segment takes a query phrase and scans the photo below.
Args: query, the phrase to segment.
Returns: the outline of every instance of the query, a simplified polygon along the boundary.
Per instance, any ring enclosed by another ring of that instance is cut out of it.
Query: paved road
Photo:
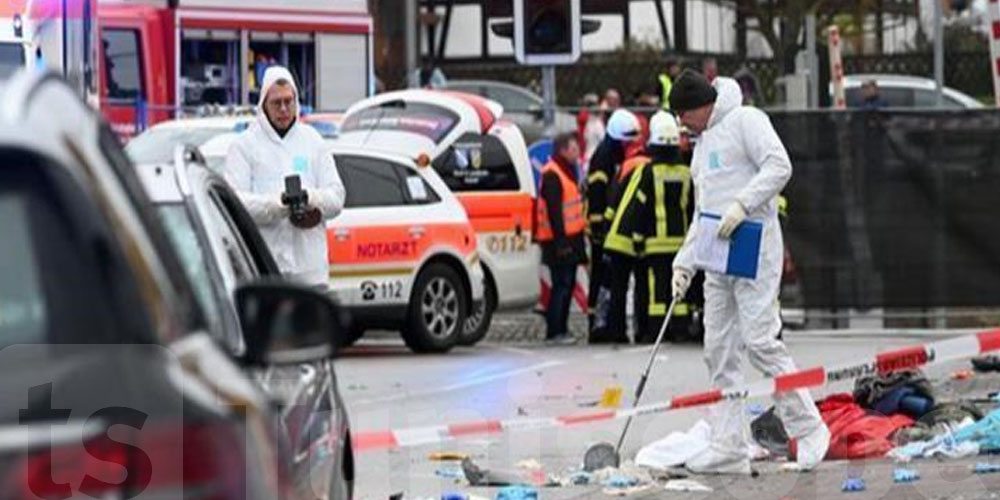
[[[337,360],[338,379],[356,431],[435,425],[481,419],[550,416],[584,411],[610,385],[625,387],[626,405],[649,352],[648,347],[575,346],[571,347],[546,347],[536,344],[490,344],[455,350],[446,355],[413,356],[400,341],[388,339],[363,342]],[[358,499],[385,499],[391,493],[405,492],[408,498],[440,497],[442,492],[461,491],[492,499],[495,489],[465,487],[453,480],[436,476],[435,472],[451,465],[426,459],[433,451],[460,451],[471,455],[484,467],[513,469],[520,460],[535,459],[542,463],[548,473],[559,473],[579,465],[585,450],[594,442],[616,440],[621,422],[605,422],[568,429],[516,432],[398,450],[358,454]],[[868,477],[868,491],[848,498],[998,498],[990,491],[1000,491],[1000,476],[971,476],[969,462],[917,464],[925,476],[919,484],[891,485],[892,464],[876,461],[865,464],[826,463],[818,474],[779,474],[774,464],[760,463],[761,478],[697,478],[717,488],[713,494],[684,494],[650,491],[632,497],[765,498],[841,498],[840,485],[850,470]],[[708,388],[707,377],[698,345],[668,345],[661,350],[643,402]],[[796,335],[788,339],[789,347],[801,367],[848,361],[888,349],[921,343],[924,339],[854,338],[818,338]],[[624,455],[631,458],[640,446],[676,430],[684,430],[706,415],[706,409],[688,409],[635,420]],[[543,498],[606,498],[597,487],[544,489]],[[1000,387],[999,379],[980,377],[967,382],[977,393]],[[928,369],[928,376],[945,381],[954,370],[968,365],[960,363]],[[844,383],[816,392],[817,396],[851,389],[851,385]],[[749,379],[760,377],[747,368]]]

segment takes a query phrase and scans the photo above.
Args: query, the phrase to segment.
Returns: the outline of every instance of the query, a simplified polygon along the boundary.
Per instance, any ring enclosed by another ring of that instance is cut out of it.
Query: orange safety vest
[[[633,171],[639,166],[649,163],[651,161],[650,157],[641,154],[626,160],[622,165],[618,173],[617,180],[620,184],[624,184]]]
[[[562,169],[556,162],[550,161],[542,170],[543,177],[550,171],[555,172],[560,181],[562,192],[562,212],[565,232],[567,236],[573,236],[582,233],[585,228],[585,222],[582,197],[578,186]],[[536,203],[536,223],[535,240],[541,242],[551,241],[555,237],[550,222],[547,205],[543,199],[539,198]]]

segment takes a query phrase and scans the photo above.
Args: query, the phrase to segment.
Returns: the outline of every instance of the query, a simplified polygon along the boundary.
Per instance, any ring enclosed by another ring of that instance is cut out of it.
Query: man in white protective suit
[[[793,173],[789,156],[766,114],[755,108],[742,105],[742,92],[734,79],[719,77],[711,84],[699,73],[687,70],[675,81],[669,99],[671,108],[686,127],[699,136],[690,168],[696,195],[696,212],[721,215],[718,234],[700,236],[729,239],[735,229],[746,219],[763,223],[757,278],[749,279],[706,271],[704,290],[705,302],[704,356],[713,386],[723,389],[743,384],[742,361],[744,350],[754,368],[771,377],[797,369],[785,345],[776,338],[781,328],[778,301],[783,259],[783,240],[778,218],[777,197]],[[739,402],[722,402],[713,409],[711,424],[711,446],[687,462],[686,467],[694,473],[750,474],[748,425]],[[830,435],[809,393],[804,389],[776,395],[777,414],[791,437],[797,439],[797,461],[802,470],[811,470],[821,462],[828,450]],[[695,240],[700,217],[696,215],[673,265],[672,295],[684,296],[695,270],[694,263]]]
[[[271,66],[264,73],[256,120],[230,147],[224,168],[225,177],[238,194],[261,232],[283,274],[296,282],[321,288],[327,287],[329,273],[325,221],[337,215],[343,209],[346,193],[336,169],[333,157],[319,133],[311,127],[298,122],[298,91],[291,73],[283,67]],[[286,178],[297,175],[301,190],[290,191]]]

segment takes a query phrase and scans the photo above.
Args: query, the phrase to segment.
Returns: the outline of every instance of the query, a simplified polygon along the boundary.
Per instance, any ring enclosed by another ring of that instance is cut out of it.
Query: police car
[[[476,232],[478,248],[485,269],[486,281],[485,302],[469,318],[463,335],[464,343],[473,343],[486,335],[494,308],[528,306],[537,300],[539,292],[538,270],[540,250],[531,241],[535,184],[530,161],[522,133],[515,124],[502,119],[503,109],[498,103],[475,95],[450,91],[426,90],[406,90],[384,93],[361,101],[348,109],[340,128],[336,144],[386,152],[410,158],[428,157],[433,168],[462,204]]]

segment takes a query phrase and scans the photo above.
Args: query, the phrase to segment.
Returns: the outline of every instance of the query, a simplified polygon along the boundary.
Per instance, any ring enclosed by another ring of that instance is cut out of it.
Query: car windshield
[[[20,43],[8,42],[4,42],[0,44],[0,80],[9,77],[19,69],[25,66],[25,59],[24,48]]]
[[[227,132],[232,132],[234,128],[218,127],[172,127],[168,128],[154,128],[146,131],[129,141],[125,149],[134,163],[141,164],[167,163],[172,161],[174,148],[179,144],[189,145],[199,147],[212,138]]]
[[[219,331],[221,320],[221,314],[213,293],[211,279],[209,274],[206,251],[201,245],[187,210],[183,203],[166,203],[157,205],[157,211],[163,223],[171,243],[181,260],[186,274],[194,289],[196,297],[207,317],[213,331]]]
[[[430,104],[396,101],[391,101],[359,110],[350,114],[345,120],[341,128],[341,134],[357,131],[397,131],[418,134],[431,139],[435,144],[440,142],[454,127],[459,119],[458,115],[445,107]]]

